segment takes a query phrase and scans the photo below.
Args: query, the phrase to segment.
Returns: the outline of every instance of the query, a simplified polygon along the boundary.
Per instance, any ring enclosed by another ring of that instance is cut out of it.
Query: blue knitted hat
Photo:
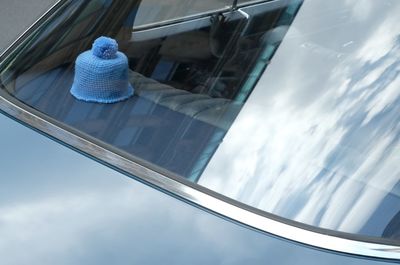
[[[118,45],[115,40],[107,37],[99,37],[94,42],[91,50],[81,53],[77,58],[75,62],[75,74],[73,84],[69,92],[76,98],[83,101],[105,103],[112,103],[124,100],[133,95],[134,90],[128,80],[128,61],[126,56],[122,53],[118,51]]]

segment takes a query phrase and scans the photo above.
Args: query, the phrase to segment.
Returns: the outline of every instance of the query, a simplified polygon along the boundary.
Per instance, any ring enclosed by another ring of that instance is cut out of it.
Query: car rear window
[[[239,1],[236,8],[231,8],[232,1],[173,1],[176,6],[159,4],[154,1],[94,1],[67,1],[52,18],[42,25],[19,46],[3,65],[0,75],[3,88],[11,95],[44,115],[105,144],[133,161],[144,161],[151,167],[163,170],[163,174],[177,176],[264,211],[305,224],[337,231],[379,238],[400,239],[400,219],[399,121],[400,83],[399,75],[400,51],[400,1],[349,1],[343,0]],[[117,40],[120,49],[128,58],[128,78],[135,91],[134,97],[110,105],[77,100],[69,93],[74,79],[75,60],[80,53],[91,48],[93,41],[100,36],[108,36]]]

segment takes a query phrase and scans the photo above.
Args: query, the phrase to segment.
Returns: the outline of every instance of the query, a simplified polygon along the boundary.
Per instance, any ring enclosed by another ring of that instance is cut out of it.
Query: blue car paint
[[[41,264],[97,264],[194,264],[277,264],[281,265],[292,264],[351,264],[358,265],[389,264],[397,262],[373,260],[315,249],[259,232],[207,212],[143,184],[74,151],[0,114],[0,256],[1,264]]]

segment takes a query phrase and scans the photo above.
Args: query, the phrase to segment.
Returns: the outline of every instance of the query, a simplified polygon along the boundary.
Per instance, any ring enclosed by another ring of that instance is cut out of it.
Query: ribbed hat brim
[[[80,93],[81,90],[79,89],[73,84],[71,88],[70,92],[76,99],[88,102],[97,103],[114,103],[122,101],[127,99],[133,95],[134,94],[134,90],[130,83],[129,85],[128,83],[128,88],[125,90],[123,94],[115,97],[110,97],[104,98],[106,97],[100,97],[84,95]]]

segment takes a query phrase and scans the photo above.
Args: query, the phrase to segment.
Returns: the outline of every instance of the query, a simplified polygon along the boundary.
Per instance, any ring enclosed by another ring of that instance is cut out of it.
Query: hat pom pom
[[[97,38],[94,42],[92,46],[92,54],[102,59],[112,59],[116,57],[116,54],[118,50],[118,45],[116,41],[114,39],[102,36],[102,37]]]

